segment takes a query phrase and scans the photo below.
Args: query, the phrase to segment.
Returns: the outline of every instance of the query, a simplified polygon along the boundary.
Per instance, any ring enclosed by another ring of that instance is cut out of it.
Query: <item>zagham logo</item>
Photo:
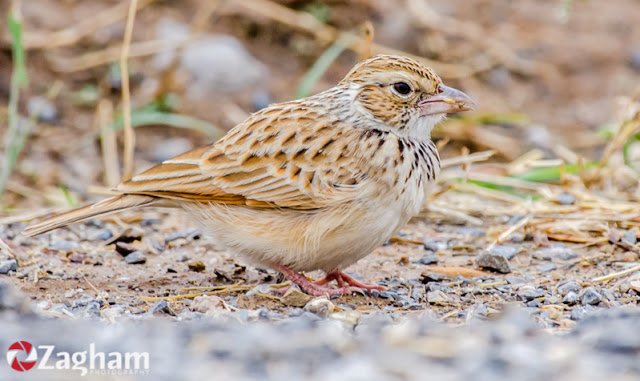
[[[7,352],[7,361],[11,368],[17,371],[22,372],[32,369],[37,364],[37,353],[35,347],[30,343],[26,341],[17,341],[10,345]],[[20,353],[23,355],[19,357]]]
[[[8,365],[17,372],[24,372],[32,369],[43,370],[78,370],[81,376],[92,374],[126,375],[149,374],[149,352],[108,352],[96,351],[95,343],[90,343],[88,350],[76,352],[56,351],[55,345],[40,345],[36,346],[27,341],[22,340],[15,342],[9,346],[6,356]]]

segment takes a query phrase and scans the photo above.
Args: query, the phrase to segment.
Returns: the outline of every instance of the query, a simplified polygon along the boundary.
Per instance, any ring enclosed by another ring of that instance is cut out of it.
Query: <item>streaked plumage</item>
[[[27,228],[25,235],[36,235],[73,222],[112,212],[143,205],[180,206],[196,217],[217,241],[256,264],[277,268],[289,276],[294,271],[324,270],[340,284],[357,284],[338,271],[367,255],[419,212],[424,198],[425,186],[437,176],[439,169],[438,153],[430,137],[431,128],[449,112],[464,111],[470,108],[470,99],[459,91],[445,87],[434,72],[413,60],[396,56],[376,56],[355,66],[336,87],[304,99],[272,105],[252,115],[211,146],[187,152],[150,169],[119,185],[115,190],[123,194],[90,206],[66,213]],[[340,294],[351,291],[349,287],[331,288],[323,284],[304,284],[304,280],[291,276],[308,293]]]

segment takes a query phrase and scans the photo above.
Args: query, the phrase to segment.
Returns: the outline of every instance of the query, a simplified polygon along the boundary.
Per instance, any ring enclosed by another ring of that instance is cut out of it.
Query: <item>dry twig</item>
[[[124,128],[124,164],[123,181],[129,180],[133,176],[134,166],[135,134],[131,122],[131,108],[128,60],[138,0],[130,0],[130,4],[120,61],[120,72],[122,84],[122,101]]]
[[[54,49],[75,44],[83,38],[101,29],[119,21],[127,15],[129,5],[125,2],[120,2],[109,9],[96,13],[94,17],[86,18],[79,21],[79,22],[59,31],[32,32],[25,35],[25,49]],[[156,0],[140,0],[136,7],[138,11]]]

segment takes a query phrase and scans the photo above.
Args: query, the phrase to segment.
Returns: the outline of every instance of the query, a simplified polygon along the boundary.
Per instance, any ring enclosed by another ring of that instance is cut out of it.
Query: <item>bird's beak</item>
[[[419,105],[422,116],[447,113],[454,113],[471,110],[475,108],[475,102],[467,95],[462,91],[440,84],[439,87],[440,92],[420,102]]]

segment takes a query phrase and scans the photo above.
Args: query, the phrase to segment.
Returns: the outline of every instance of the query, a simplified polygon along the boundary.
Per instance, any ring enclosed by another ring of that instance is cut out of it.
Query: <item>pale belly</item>
[[[210,205],[206,206],[189,206],[190,210],[200,216],[201,223],[214,239],[228,250],[247,259],[250,263],[260,266],[272,267],[277,264],[286,265],[298,271],[311,271],[319,269],[327,271],[345,268],[367,255],[382,244],[398,229],[405,225],[412,216],[418,213],[424,193],[406,195],[401,199],[391,198],[368,203],[351,204],[339,207],[310,212],[272,209],[256,209],[237,206]]]

